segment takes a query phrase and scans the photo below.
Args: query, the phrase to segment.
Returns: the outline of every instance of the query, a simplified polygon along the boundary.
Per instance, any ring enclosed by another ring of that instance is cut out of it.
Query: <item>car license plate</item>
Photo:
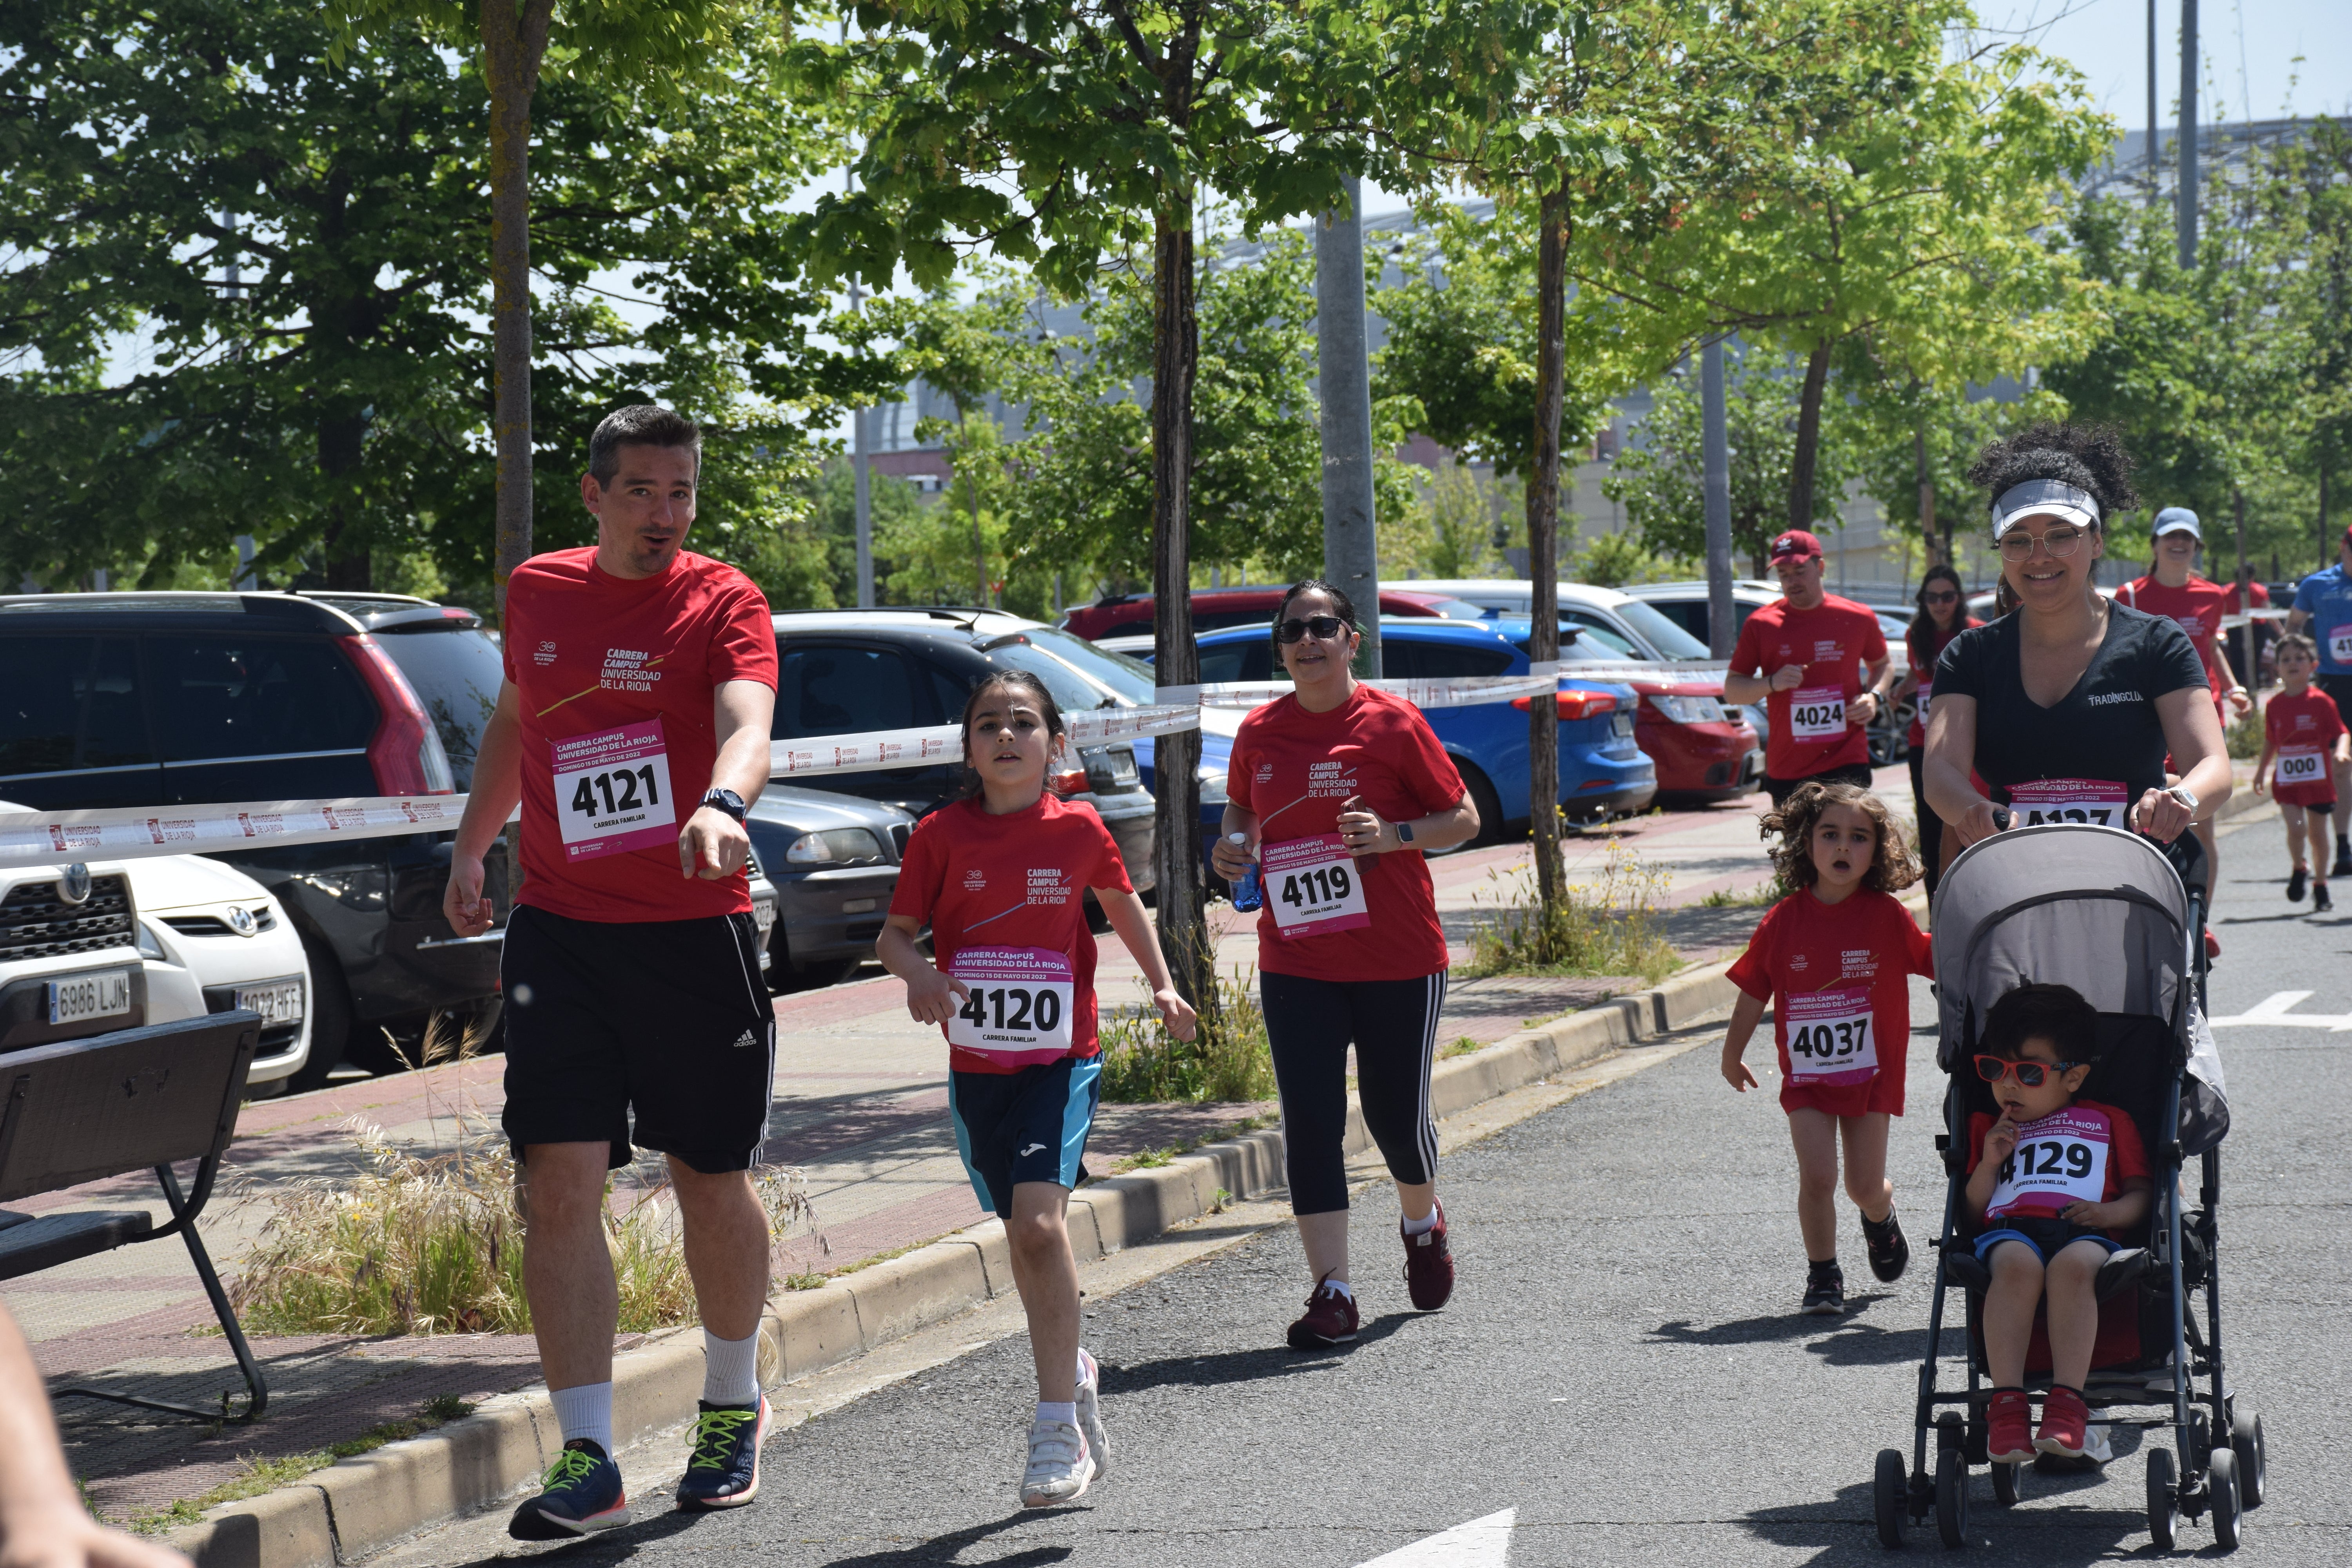
[[[131,983],[128,970],[115,970],[64,978],[47,983],[48,1022],[53,1025],[68,1024],[89,1018],[128,1015],[131,1010]]]
[[[1635,722],[1633,714],[1621,711],[1612,717],[1611,721],[1612,736],[1620,739],[1631,739],[1635,733]]]
[[[266,1024],[273,1026],[300,1021],[305,1012],[304,987],[299,980],[290,980],[262,984],[238,987],[235,994],[235,1007],[253,1011],[260,1015]]]
[[[753,913],[756,928],[763,935],[769,933],[774,923],[776,915],[775,901],[768,898],[753,900]]]

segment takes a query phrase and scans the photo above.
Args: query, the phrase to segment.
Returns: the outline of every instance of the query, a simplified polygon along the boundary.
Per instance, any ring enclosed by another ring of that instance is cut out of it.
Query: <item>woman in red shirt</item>
[[[1918,855],[1931,901],[1938,881],[1942,821],[1927,801],[1924,784],[1925,728],[1931,700],[1935,665],[1946,644],[1960,631],[1984,624],[1966,613],[1964,586],[1954,567],[1939,563],[1926,570],[1916,597],[1917,612],[1906,633],[1910,672],[1902,693],[1914,697],[1915,715],[1906,733],[1908,762],[1918,833]]]
[[[2201,546],[2201,526],[2196,514],[2187,508],[2168,507],[2158,511],[2152,525],[2153,554],[2148,573],[2118,589],[2116,599],[2136,608],[2175,620],[2189,636],[2203,665],[2225,732],[2230,722],[2252,710],[2252,700],[2222,656],[2219,644],[2221,624],[2230,606],[2233,590],[2194,574],[2192,568]],[[2197,822],[2193,828],[2207,856],[2208,888],[2220,888],[2218,844],[2210,819]]]
[[[1273,620],[1274,643],[1296,689],[1246,717],[1232,747],[1227,805],[1213,860],[1219,874],[1235,882],[1260,861],[1265,895],[1259,923],[1261,997],[1280,1095],[1292,1204],[1316,1286],[1287,1339],[1302,1351],[1353,1342],[1359,1319],[1348,1276],[1348,1197],[1344,1157],[1349,1049],[1352,1043],[1363,1118],[1398,1186],[1410,1297],[1423,1311],[1444,1306],[1454,1284],[1445,1222],[1433,1193],[1437,1144],[1428,1090],[1449,958],[1423,855],[1472,838],[1480,826],[1457,770],[1415,706],[1357,680],[1349,669],[1360,642],[1355,609],[1342,590],[1310,579],[1289,589]]]

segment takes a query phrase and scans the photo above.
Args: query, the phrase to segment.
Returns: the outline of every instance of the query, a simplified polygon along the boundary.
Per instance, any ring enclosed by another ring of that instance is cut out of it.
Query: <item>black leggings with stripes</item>
[[[1433,1181],[1437,1162],[1437,1138],[1431,1111],[1430,1085],[1437,1026],[1448,976],[1444,972],[1407,980],[1335,982],[1260,972],[1261,995],[1280,1099],[1292,1207],[1299,1215],[1344,1210],[1349,1206],[1345,1165],[1348,1047],[1355,1045],[1359,1091],[1366,1125],[1395,1180],[1412,1185]]]

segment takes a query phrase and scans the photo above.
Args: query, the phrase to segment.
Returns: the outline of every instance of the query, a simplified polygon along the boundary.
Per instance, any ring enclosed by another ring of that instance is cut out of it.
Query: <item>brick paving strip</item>
[[[798,1375],[931,1320],[886,1304],[891,1293],[968,1303],[1006,1288],[1001,1228],[981,1214],[952,1149],[939,1037],[906,1018],[901,984],[887,975],[777,999],[780,1048],[767,1159],[803,1171],[816,1224],[780,1251],[779,1276],[835,1270],[908,1253],[814,1289],[778,1291],[769,1329],[792,1322],[770,1374]],[[115,1520],[161,1510],[237,1478],[249,1461],[303,1455],[417,1414],[439,1395],[487,1405],[481,1415],[378,1455],[498,1443],[487,1432],[536,1431],[529,1470],[554,1446],[527,1418],[537,1359],[530,1336],[256,1336],[272,1396],[265,1418],[250,1427],[206,1428],[74,1397],[58,1407],[69,1451],[93,1506]],[[5,1294],[52,1383],[89,1382],[206,1405],[236,1381],[184,1252],[166,1243],[121,1250],[8,1284]],[[364,1163],[346,1124],[362,1121],[400,1147],[447,1149],[462,1126],[494,1134],[501,1063],[490,1058],[247,1105],[205,1233],[228,1279],[268,1215],[267,1194],[285,1182],[345,1176]],[[1609,1049],[1665,1022],[1664,994],[1594,1009],[1639,981],[1498,978],[1457,982],[1450,993],[1440,1040],[1508,1045],[1441,1065],[1457,1106],[1525,1082],[1574,1036],[1579,1051]],[[1756,910],[1703,906],[1710,892],[1748,893],[1769,879],[1749,803],[1641,819],[1612,836],[1664,879],[1664,927],[1690,958],[1738,951]],[[1079,1243],[1107,1252],[1204,1208],[1219,1184],[1239,1195],[1279,1184],[1278,1132],[1214,1145],[1215,1154],[1086,1186],[1099,1234]],[[1269,1105],[1104,1106],[1087,1163],[1097,1177],[1135,1153],[1191,1144],[1274,1109]],[[373,1455],[319,1472],[310,1484],[212,1510],[243,1522],[182,1532],[205,1563],[305,1561],[266,1544],[272,1498],[341,1496],[359,1472],[383,1477],[392,1461]],[[1458,946],[1475,912],[1528,879],[1524,845],[1465,852],[1433,862],[1442,916]],[[616,1341],[634,1363],[689,1360],[640,1390],[637,1429],[678,1418],[699,1382],[699,1341],[677,1331]],[[478,1464],[467,1498],[411,1498],[380,1522],[394,1535],[498,1494],[524,1478],[509,1475],[486,1493]],[[126,1177],[26,1203],[29,1210],[150,1203],[151,1185]],[[908,1282],[938,1271],[933,1239],[953,1233],[971,1263],[971,1292]],[[1220,907],[1220,970],[1248,972],[1255,954],[1247,920]],[[1108,1005],[1137,1001],[1133,963],[1107,938],[1097,985]],[[1567,847],[1570,883],[1597,879],[1611,834],[1584,834]],[[390,1536],[338,1515],[345,1557]],[[1907,779],[1882,769],[1881,792],[1907,807]],[[1576,1008],[1593,1009],[1547,1031],[1525,1027]],[[1701,973],[1674,986],[1721,987]]]

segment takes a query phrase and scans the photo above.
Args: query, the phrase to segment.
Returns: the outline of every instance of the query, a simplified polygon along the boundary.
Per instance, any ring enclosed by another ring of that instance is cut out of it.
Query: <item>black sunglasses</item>
[[[1337,638],[1345,628],[1345,623],[1337,616],[1322,615],[1301,619],[1294,617],[1283,620],[1275,631],[1276,639],[1282,644],[1295,644],[1310,635],[1319,640],[1328,641]]]
[[[1925,592],[1921,596],[1923,604],[1938,605],[1956,603],[1959,597],[1958,591]]]
[[[2021,1084],[2028,1088],[2040,1088],[2048,1074],[2064,1072],[2079,1063],[2063,1061],[2053,1065],[2021,1059],[2011,1060],[1989,1055],[1978,1055],[1973,1058],[1979,1077],[1989,1084],[1997,1084],[2013,1072]]]

